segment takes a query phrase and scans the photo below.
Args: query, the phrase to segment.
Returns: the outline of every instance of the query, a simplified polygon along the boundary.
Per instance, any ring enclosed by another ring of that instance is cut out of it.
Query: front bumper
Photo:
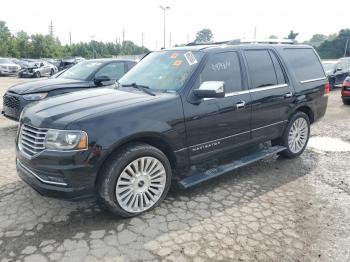
[[[36,72],[35,71],[23,70],[21,71],[19,71],[18,74],[20,77],[34,77]]]
[[[39,193],[46,196],[71,200],[76,200],[83,199],[94,196],[95,192],[95,181],[97,172],[93,166],[88,164],[85,160],[88,156],[88,152],[78,151],[80,152],[64,152],[44,151],[39,155],[33,158],[29,158],[22,153],[17,146],[16,156],[17,154],[16,164],[18,176]]]
[[[5,69],[1,69],[0,71],[0,75],[17,75],[19,71],[17,70],[11,70]]]

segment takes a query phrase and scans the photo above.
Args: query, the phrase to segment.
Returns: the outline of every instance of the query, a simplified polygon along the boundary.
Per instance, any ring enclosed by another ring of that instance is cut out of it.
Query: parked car
[[[341,96],[342,98],[343,104],[348,105],[350,105],[350,76],[349,76],[344,80],[341,92]]]
[[[16,75],[20,69],[20,66],[16,64],[11,60],[7,58],[0,58],[0,76],[3,75]]]
[[[78,198],[96,195],[103,206],[115,214],[125,217],[135,216],[157,206],[166,196],[172,181],[177,183],[183,188],[187,188],[263,158],[278,153],[287,158],[296,158],[305,150],[310,134],[310,125],[325,115],[329,85],[317,53],[307,45],[232,44],[228,41],[226,45],[188,46],[154,52],[144,58],[119,81],[119,88],[109,89],[96,89],[54,97],[26,107],[20,120],[19,133],[16,142],[18,175],[40,193],[55,197]]]
[[[89,88],[115,86],[115,81],[117,80],[129,70],[136,62],[127,60],[107,59],[98,59],[96,60],[89,60],[82,62],[67,70],[58,73],[52,77],[44,80],[32,81],[15,85],[8,89],[3,98],[3,109],[2,113],[7,117],[14,120],[18,120],[24,107],[29,104],[49,97],[71,92],[78,91]]]
[[[65,58],[60,61],[58,67],[59,71],[67,69],[75,65],[76,64],[81,62],[85,60],[84,58],[80,57],[73,57],[69,58]]]
[[[38,60],[30,61],[29,59],[27,66],[25,66],[18,72],[18,76],[21,77],[32,77],[39,78],[45,76],[51,76],[58,72],[58,68],[55,66],[43,60]]]
[[[336,87],[342,87],[342,85],[346,77],[350,75],[350,59],[346,58],[342,58],[338,60],[334,67],[334,68],[333,72],[328,75],[328,77],[330,85],[331,90],[335,88]]]
[[[322,63],[322,65],[326,74],[326,76],[332,75],[335,71],[336,63],[337,65],[338,60],[323,60]]]

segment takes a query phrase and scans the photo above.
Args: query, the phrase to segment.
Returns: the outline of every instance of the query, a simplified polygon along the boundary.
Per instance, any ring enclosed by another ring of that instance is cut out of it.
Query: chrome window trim
[[[280,88],[287,87],[288,87],[288,84],[280,84],[278,85],[274,85],[263,87],[259,87],[248,90],[237,91],[228,93],[225,94],[225,97],[228,97],[240,95],[257,92],[263,91]],[[218,99],[216,98],[205,98],[202,100],[207,101],[207,100]]]
[[[17,162],[19,166],[28,172],[36,178],[43,183],[48,184],[64,186],[67,186],[67,184],[62,182],[58,182],[48,181],[43,179],[39,176],[36,174],[31,170],[25,166],[17,159]]]
[[[322,78],[317,78],[305,80],[300,81],[301,84],[312,82],[323,80],[326,80],[328,78],[326,77],[320,77]]]

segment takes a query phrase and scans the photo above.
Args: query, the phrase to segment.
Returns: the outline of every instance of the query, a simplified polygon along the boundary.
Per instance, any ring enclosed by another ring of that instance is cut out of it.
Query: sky
[[[286,37],[291,29],[299,33],[297,40],[302,41],[307,40],[315,33],[329,34],[335,33],[344,28],[350,28],[349,11],[348,13],[349,0],[337,0],[334,5],[345,8],[331,8],[331,1],[297,0],[245,0],[241,1],[229,0],[203,1],[185,0],[76,0],[37,0],[33,1],[23,0],[9,1],[1,0],[0,9],[0,19],[6,22],[12,33],[23,30],[31,34],[37,33],[46,34],[51,20],[54,27],[54,34],[65,44],[69,43],[69,32],[71,32],[73,44],[81,41],[86,42],[92,39],[106,42],[121,39],[124,31],[125,40],[130,40],[141,46],[142,42],[142,32],[144,36],[143,45],[153,50],[163,47],[163,11],[158,7],[162,5],[171,7],[166,12],[166,46],[185,43],[193,41],[197,32],[204,28],[211,28],[215,41],[221,41],[242,38],[253,38],[255,25],[258,38],[266,38],[273,34],[281,38]]]

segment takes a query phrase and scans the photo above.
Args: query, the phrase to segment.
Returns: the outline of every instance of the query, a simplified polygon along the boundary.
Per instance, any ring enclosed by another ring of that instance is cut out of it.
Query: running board
[[[281,146],[271,146],[273,147],[266,148],[247,156],[245,156],[232,162],[228,163],[218,166],[216,166],[207,170],[191,170],[188,176],[178,182],[179,186],[184,189],[188,188],[208,180],[219,176],[236,169],[247,165],[265,158],[270,157],[286,149],[285,147]]]

